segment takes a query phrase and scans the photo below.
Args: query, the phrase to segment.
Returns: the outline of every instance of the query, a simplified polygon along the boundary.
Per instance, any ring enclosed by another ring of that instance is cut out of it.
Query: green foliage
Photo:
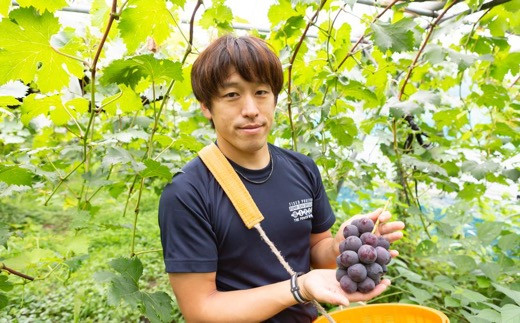
[[[520,33],[519,0],[514,0],[471,16],[466,12],[435,27],[422,53],[418,50],[430,29],[424,18],[404,16],[407,3],[398,4],[376,20],[377,10],[354,16],[346,12],[356,1],[327,2],[314,22],[310,21],[320,2],[281,0],[270,6],[267,16],[272,31],[261,34],[281,58],[287,83],[289,62],[293,55],[290,99],[284,89],[278,99],[278,112],[269,141],[287,148],[293,148],[317,160],[327,192],[338,217],[335,230],[345,218],[381,207],[390,196],[395,200],[391,213],[407,223],[406,237],[395,246],[401,253],[389,273],[394,279],[391,289],[373,302],[401,302],[421,304],[441,310],[454,322],[508,322],[517,320],[520,311],[519,250],[520,237],[518,195],[520,129],[519,54],[512,45]],[[63,26],[55,12],[68,4],[64,1],[17,0],[19,7],[0,1],[0,84],[21,88],[0,95],[0,196],[10,203],[1,203],[0,262],[39,278],[31,284],[11,275],[0,274],[0,307],[8,320],[41,318],[50,321],[137,321],[141,315],[158,322],[180,318],[164,274],[159,253],[147,253],[159,247],[156,218],[157,198],[163,187],[197,151],[215,138],[190,90],[190,66],[209,38],[232,30],[238,19],[224,0],[212,1],[210,6],[201,6],[195,16],[194,46],[188,45],[189,29],[179,17],[191,17],[194,1],[120,1],[94,73],[92,64],[111,15],[107,1],[94,0],[84,27]],[[101,293],[104,285],[93,283],[92,271],[108,282],[108,307]],[[484,1],[465,1],[472,10],[480,9]],[[123,43],[127,50],[112,50]],[[361,32],[364,40],[354,45]],[[292,121],[287,110],[290,101]]]

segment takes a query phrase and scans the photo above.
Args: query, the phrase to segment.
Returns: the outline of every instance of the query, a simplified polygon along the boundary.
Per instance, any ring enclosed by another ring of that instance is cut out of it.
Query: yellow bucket
[[[450,323],[448,317],[443,313],[437,310],[423,306],[409,304],[391,303],[379,304],[366,305],[348,308],[329,313],[337,323]],[[326,317],[320,317],[313,323],[328,323]]]

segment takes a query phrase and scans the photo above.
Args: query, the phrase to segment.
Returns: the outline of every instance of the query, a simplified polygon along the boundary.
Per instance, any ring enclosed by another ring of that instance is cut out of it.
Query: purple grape
[[[390,246],[390,242],[385,238],[381,236],[378,237],[377,246],[380,246],[388,250]]]
[[[361,218],[356,226],[357,226],[360,234],[367,232],[371,232],[372,231],[374,227],[374,223],[371,219],[367,218]]]
[[[360,222],[360,220],[362,219],[358,218],[354,220],[349,224],[356,226],[358,228],[359,228]]]
[[[340,262],[343,267],[348,267],[357,263],[359,263],[359,260],[358,255],[355,251],[349,250],[345,250],[347,251],[342,252],[340,256]]]
[[[377,248],[378,240],[377,236],[369,232],[365,232],[360,236],[360,240],[361,240],[363,244],[370,245],[375,248],[376,246]]]
[[[385,265],[380,266],[382,267],[383,273],[384,275],[387,271],[387,266]]]
[[[367,271],[364,265],[360,264],[354,264],[347,269],[348,275],[354,282],[362,282],[367,276]]]
[[[354,236],[350,236],[344,240],[344,246],[345,250],[351,250],[357,252],[358,250],[362,245],[362,241],[358,237]],[[341,248],[341,242],[340,245],[340,252],[342,251]]]
[[[366,265],[367,272],[367,276],[373,280],[376,281],[376,279],[379,280],[381,275],[383,274],[383,271],[381,265],[375,262],[369,265]]]
[[[359,291],[363,293],[367,293],[371,291],[375,288],[375,284],[373,280],[370,278],[366,278],[366,279],[359,283],[357,287]]]
[[[340,285],[343,290],[347,293],[352,293],[356,292],[357,288],[357,283],[352,280],[348,275],[344,275],[341,279],[340,281]]]
[[[347,275],[348,273],[346,269],[343,269],[341,268],[336,270],[336,278],[338,282],[340,281],[342,277]]]
[[[377,257],[376,249],[369,245],[363,245],[359,248],[358,253],[359,261],[364,264],[370,264],[376,261]]]
[[[359,237],[359,231],[357,227],[355,225],[349,224],[350,225],[346,225],[343,231],[343,234],[345,238],[348,238],[350,236],[354,236]]]
[[[343,268],[343,265],[341,263],[341,255],[340,255],[336,257],[336,263],[338,268]]]
[[[379,246],[375,248],[375,253],[376,251],[377,257],[376,262],[381,265],[386,265],[390,262],[391,258],[389,251],[382,247]],[[360,258],[361,261],[361,255],[359,258]]]
[[[373,278],[371,278],[374,282],[375,285],[378,285],[380,283],[381,279],[381,276],[383,275],[378,275]]]

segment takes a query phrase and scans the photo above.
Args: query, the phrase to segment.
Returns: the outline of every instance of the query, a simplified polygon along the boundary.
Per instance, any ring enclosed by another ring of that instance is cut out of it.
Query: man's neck
[[[217,139],[217,144],[219,148],[224,155],[235,163],[245,168],[250,169],[261,169],[267,167],[270,161],[270,154],[267,143],[258,150],[250,151],[246,151],[238,149],[227,142],[226,141]]]

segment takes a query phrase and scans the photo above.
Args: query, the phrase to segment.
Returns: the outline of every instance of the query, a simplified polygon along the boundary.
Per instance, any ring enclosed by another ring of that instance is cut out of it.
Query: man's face
[[[254,153],[266,147],[267,137],[272,126],[275,107],[275,98],[273,92],[268,84],[246,82],[237,72],[232,69],[222,88],[220,88],[218,94],[212,101],[212,106],[210,110],[202,104],[202,111],[205,117],[212,120],[214,124],[217,136],[217,141],[221,149],[224,153],[228,153],[228,157],[233,158],[232,156],[237,154],[241,155]]]

